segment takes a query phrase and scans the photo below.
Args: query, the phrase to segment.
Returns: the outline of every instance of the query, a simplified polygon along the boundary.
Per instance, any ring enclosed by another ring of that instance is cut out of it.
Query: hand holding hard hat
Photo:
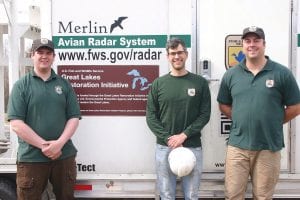
[[[170,152],[170,153],[168,157],[169,165],[172,172],[179,177],[182,177],[187,175],[191,173],[196,163],[196,158],[194,154],[190,149],[183,147],[179,147],[174,149]]]

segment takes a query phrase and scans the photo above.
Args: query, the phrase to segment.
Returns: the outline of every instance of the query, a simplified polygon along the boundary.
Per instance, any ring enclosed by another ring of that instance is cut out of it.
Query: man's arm
[[[288,122],[300,114],[300,103],[297,103],[299,104],[288,106],[287,106],[285,110],[284,123]]]
[[[43,143],[46,147],[42,149],[43,153],[53,160],[57,159],[61,154],[61,151],[63,147],[66,143],[74,134],[78,126],[79,122],[79,118],[72,118],[67,121],[67,122],[63,132],[59,138],[57,140],[47,141]]]
[[[231,119],[232,115],[232,106],[230,105],[223,104],[219,103],[219,107],[220,111],[224,114],[230,119]]]
[[[161,140],[164,140],[167,144],[168,138],[170,135],[165,129],[158,115],[159,115],[159,108],[157,94],[158,93],[156,87],[157,89],[157,83],[158,82],[154,81],[151,86],[148,96],[146,108],[146,122],[148,126],[154,135]]]
[[[18,136],[19,137],[27,143],[40,149],[41,149],[44,147],[43,145],[46,141],[42,138],[29,127],[23,120],[15,119],[14,120],[10,120],[10,124],[12,129]]]

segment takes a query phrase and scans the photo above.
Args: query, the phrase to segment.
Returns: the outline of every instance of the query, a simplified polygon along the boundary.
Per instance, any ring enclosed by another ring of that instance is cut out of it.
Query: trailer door
[[[210,85],[212,96],[212,114],[210,122],[203,135],[204,169],[209,172],[216,171],[224,172],[224,160],[226,145],[226,140],[229,134],[230,122],[226,117],[220,114],[216,100],[221,78],[227,69],[238,63],[241,58],[241,36],[243,29],[249,26],[258,26],[264,29],[266,37],[266,54],[272,59],[290,68],[289,62],[290,50],[290,1],[286,1],[276,0],[272,1],[266,0],[250,0],[244,1],[230,0],[226,1],[210,0],[200,0],[197,5],[198,23],[198,53],[198,73],[203,74],[211,79]],[[287,124],[284,128],[285,143],[286,147],[282,151],[281,171],[289,171],[290,136]],[[208,62],[209,70],[203,68]]]

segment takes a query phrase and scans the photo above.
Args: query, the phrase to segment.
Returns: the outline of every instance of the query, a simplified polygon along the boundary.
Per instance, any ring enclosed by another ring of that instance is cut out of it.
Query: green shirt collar
[[[49,81],[53,79],[56,79],[57,77],[57,75],[53,69],[51,69],[51,74],[49,78],[46,80]],[[30,73],[32,77],[34,77],[41,78],[39,77],[38,77],[36,73],[35,73],[33,69],[29,71],[31,72]]]
[[[266,56],[264,57],[268,60],[267,61],[264,67],[261,71],[269,71],[273,70],[273,65],[271,64],[272,62],[270,58],[268,57],[270,56]],[[246,59],[244,59],[239,65],[240,67],[247,71],[249,71],[247,67],[246,66]]]

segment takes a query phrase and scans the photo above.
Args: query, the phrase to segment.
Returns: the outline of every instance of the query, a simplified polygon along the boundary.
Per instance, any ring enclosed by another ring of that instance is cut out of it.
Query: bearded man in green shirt
[[[184,196],[186,200],[198,200],[198,197],[202,168],[201,130],[208,122],[210,118],[211,106],[211,98],[207,80],[200,76],[192,73],[186,70],[185,65],[188,55],[185,43],[180,39],[176,38],[172,38],[166,44],[167,57],[171,65],[171,71],[167,74],[154,80],[151,86],[148,97],[146,117],[148,126],[156,137],[157,144],[156,149],[156,161],[157,181],[161,199],[164,200],[174,200],[176,197],[176,175],[172,173],[168,161],[168,156],[171,150],[181,146],[189,148],[194,154],[196,158],[196,164],[192,172],[186,176],[182,177],[182,185]]]

